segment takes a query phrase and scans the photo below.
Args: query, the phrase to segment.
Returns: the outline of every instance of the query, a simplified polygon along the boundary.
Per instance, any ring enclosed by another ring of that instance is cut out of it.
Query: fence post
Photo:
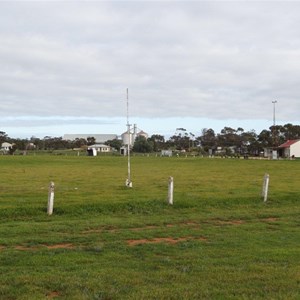
[[[264,200],[262,201],[267,202],[268,193],[269,181],[269,174],[265,174],[264,177],[263,183],[262,196]]]
[[[168,204],[173,205],[173,196],[174,186],[174,182],[173,177],[170,176],[169,178],[168,191]]]
[[[48,196],[48,202],[47,213],[48,215],[52,215],[53,211],[54,199],[54,182],[50,182]]]

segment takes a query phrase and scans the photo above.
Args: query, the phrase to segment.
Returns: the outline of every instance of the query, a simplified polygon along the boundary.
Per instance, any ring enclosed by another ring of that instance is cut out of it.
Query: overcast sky
[[[273,125],[273,106],[272,101],[276,101],[276,124],[299,124],[300,104],[300,2],[273,1],[64,1],[0,1],[0,131],[5,131],[10,137],[61,136],[65,133],[111,133],[120,134],[126,130],[126,89],[129,88],[129,121],[150,134],[172,135],[179,126],[199,135],[203,128],[212,128],[217,132],[225,126],[238,127],[259,132]]]

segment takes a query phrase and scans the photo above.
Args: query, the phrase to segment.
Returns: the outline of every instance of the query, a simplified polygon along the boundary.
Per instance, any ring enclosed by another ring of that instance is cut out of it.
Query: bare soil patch
[[[127,240],[127,244],[130,246],[133,246],[145,244],[155,244],[159,243],[176,244],[183,241],[192,240],[198,240],[205,241],[206,243],[207,239],[204,237],[195,238],[193,237],[185,237],[177,238],[168,237],[164,238],[161,238],[145,239]]]
[[[42,245],[45,246],[49,249],[73,249],[74,247],[74,245],[70,243],[60,243],[62,244],[46,245]]]
[[[41,249],[41,246],[46,247],[48,249],[70,249],[74,248],[74,245],[70,243],[63,243],[59,244],[49,245],[43,244],[39,245],[39,246],[33,246],[34,247],[18,245],[16,246],[15,247],[16,250],[27,251],[33,251]]]
[[[130,228],[131,231],[141,231],[151,229],[156,229],[160,227],[154,225],[151,225],[144,227]]]
[[[56,291],[51,292],[50,294],[48,294],[47,298],[50,299],[52,299],[60,296],[60,293]]]
[[[142,227],[126,228],[113,228],[115,227],[109,228],[100,228],[90,229],[82,232],[83,234],[100,233],[105,232],[109,232],[113,233],[118,232],[124,230],[136,231],[140,231],[156,229],[164,227],[168,228],[172,228],[176,226],[180,226],[195,227],[199,226],[199,224],[195,222],[191,221],[187,221],[185,222],[184,222],[176,224],[168,224],[159,226],[157,225],[150,225]]]
[[[31,251],[38,250],[38,247],[31,247],[19,245],[15,246],[16,251],[17,250],[26,251]]]
[[[279,221],[279,218],[273,217],[269,217],[267,218],[261,219],[261,221],[266,222],[275,222]]]
[[[215,220],[215,222],[219,225],[241,225],[245,223],[245,221],[241,220]]]
[[[180,223],[186,226],[190,226],[194,227],[195,226],[199,226],[199,224],[193,221],[188,221],[186,222]]]

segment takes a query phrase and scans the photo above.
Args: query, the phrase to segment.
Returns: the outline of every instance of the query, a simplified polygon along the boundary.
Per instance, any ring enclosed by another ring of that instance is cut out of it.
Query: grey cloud
[[[283,120],[298,119],[300,94],[297,86],[300,73],[299,3],[291,2],[284,4],[280,2],[145,2],[75,2],[42,2],[0,3],[0,57],[1,67],[0,72],[1,116],[52,116],[119,117],[125,114],[125,90],[129,86],[132,115],[143,117],[192,117],[220,119],[261,119],[270,114],[270,102],[276,98],[280,104],[278,115]]]

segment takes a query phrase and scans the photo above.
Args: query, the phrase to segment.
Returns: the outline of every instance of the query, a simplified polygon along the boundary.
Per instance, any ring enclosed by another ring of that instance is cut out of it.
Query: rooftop
[[[289,140],[279,146],[279,148],[287,148],[294,144],[295,143],[299,141],[300,141],[300,140],[296,139],[298,140]]]

